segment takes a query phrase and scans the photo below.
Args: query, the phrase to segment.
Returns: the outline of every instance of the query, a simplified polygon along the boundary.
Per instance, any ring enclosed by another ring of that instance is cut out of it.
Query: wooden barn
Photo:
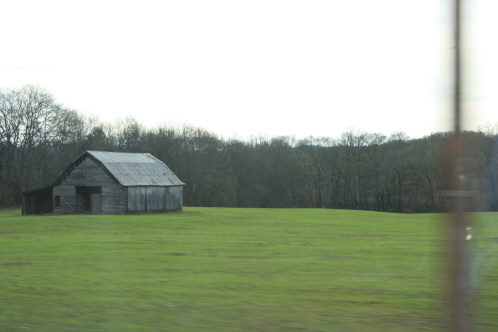
[[[164,211],[177,211],[183,209],[183,188],[184,184],[164,163],[148,153],[131,153],[87,151],[72,163],[55,182],[52,186],[24,192],[23,197],[23,214],[54,213],[106,213],[117,214],[131,212]]]

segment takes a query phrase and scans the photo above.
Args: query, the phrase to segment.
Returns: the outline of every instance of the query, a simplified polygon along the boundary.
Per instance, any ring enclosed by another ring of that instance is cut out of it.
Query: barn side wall
[[[170,187],[166,187],[165,208],[165,210],[182,210],[183,206],[183,186],[172,186]]]
[[[183,186],[164,187],[144,186],[127,187],[127,212],[163,211],[182,210],[183,204]]]
[[[54,213],[78,213],[83,212],[81,198],[77,194],[76,186],[89,187],[101,187],[101,193],[97,194],[93,193],[89,196],[93,202],[90,213],[123,213],[126,211],[125,196],[125,188],[121,185],[115,182],[113,178],[100,166],[91,159],[87,157],[83,162],[76,167],[62,182],[59,186],[55,186],[53,190],[54,200],[54,205],[59,203],[59,207],[54,207]],[[58,200],[56,196],[59,196]]]

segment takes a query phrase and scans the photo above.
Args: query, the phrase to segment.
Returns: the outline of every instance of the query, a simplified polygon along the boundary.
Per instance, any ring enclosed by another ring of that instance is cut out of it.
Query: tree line
[[[166,163],[186,185],[184,189],[184,205],[191,206],[255,207],[271,208],[297,207],[356,209],[392,212],[437,212],[445,209],[445,199],[438,194],[444,185],[445,173],[444,154],[447,142],[453,133],[434,133],[423,138],[413,139],[400,132],[388,136],[378,133],[369,133],[359,130],[350,130],[335,138],[311,136],[303,139],[291,137],[253,137],[248,140],[224,139],[206,130],[188,125],[147,128],[134,118],[119,119],[111,123],[105,123],[59,104],[51,94],[38,86],[28,85],[18,89],[0,90],[0,207],[20,205],[21,192],[50,185],[70,163],[87,150],[123,152],[148,152]],[[498,211],[498,160],[496,152],[498,145],[497,126],[488,126],[477,131],[465,132],[474,141],[472,180],[477,193],[475,197],[479,210]]]

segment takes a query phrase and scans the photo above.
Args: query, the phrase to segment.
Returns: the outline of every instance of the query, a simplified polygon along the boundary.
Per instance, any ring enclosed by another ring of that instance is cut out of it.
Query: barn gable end
[[[67,174],[61,181],[60,185],[54,186],[54,203],[58,203],[54,206],[54,213],[80,213],[84,212],[95,213],[122,213],[126,212],[125,201],[125,188],[121,185],[107,173],[103,167],[90,158],[86,158]]]

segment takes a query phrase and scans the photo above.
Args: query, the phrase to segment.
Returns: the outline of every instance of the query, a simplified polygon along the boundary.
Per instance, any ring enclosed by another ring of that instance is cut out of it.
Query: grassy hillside
[[[443,331],[445,324],[445,301],[441,300],[445,282],[445,261],[442,220],[441,216],[430,214],[408,215],[355,211],[312,209],[258,209],[186,208],[185,213],[117,216],[105,215],[21,216],[19,211],[0,211],[0,330],[11,331],[416,331],[420,330]],[[494,221],[498,214],[476,214],[481,229],[475,249],[478,276],[472,289],[477,309],[473,315],[478,331],[498,331],[498,268],[491,263],[496,259],[498,227]]]

